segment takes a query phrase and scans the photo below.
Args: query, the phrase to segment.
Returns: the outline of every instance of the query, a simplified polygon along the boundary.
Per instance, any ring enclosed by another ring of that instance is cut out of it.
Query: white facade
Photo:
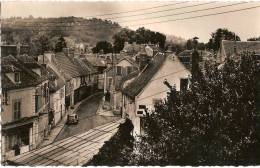
[[[5,91],[5,103],[2,103],[2,115],[1,113],[2,121],[2,133],[1,137],[2,141],[1,144],[2,152],[4,157],[3,160],[4,160],[15,155],[14,151],[13,146],[19,143],[20,147],[20,154],[36,148],[39,143],[41,143],[45,135],[47,135],[43,133],[48,133],[48,114],[44,114],[39,117],[39,113],[44,113],[48,109],[47,107],[49,102],[45,103],[46,102],[45,98],[39,95],[37,101],[38,108],[36,110],[36,98],[37,94],[39,94],[36,90],[46,85],[48,81],[46,81],[34,87],[30,87]],[[15,106],[14,108],[16,102],[19,102],[19,113],[20,113],[19,117],[14,117],[14,113]]]
[[[167,93],[170,89],[163,83],[165,79],[169,82],[172,86],[175,85],[177,91],[180,91],[180,87],[181,79],[188,79],[191,75],[190,71],[186,69],[184,65],[180,62],[176,56],[172,57],[167,57],[162,66],[143,89],[135,98],[135,100],[131,100],[128,96],[124,96],[123,101],[124,107],[124,111],[132,121],[134,126],[134,134],[140,134],[141,132],[140,122],[140,118],[136,113],[139,108],[140,105],[145,105],[147,109],[148,107],[148,112],[152,112],[154,109],[155,102],[162,100],[163,100],[167,97]]]
[[[50,108],[54,110],[54,125],[58,125],[57,124],[65,114],[65,84],[64,86],[60,88],[60,89],[55,92],[51,94],[50,95]]]

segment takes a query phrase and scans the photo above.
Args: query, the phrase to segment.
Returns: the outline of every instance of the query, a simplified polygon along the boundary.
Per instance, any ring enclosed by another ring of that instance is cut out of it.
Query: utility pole
[[[115,65],[114,50],[114,46],[112,46],[112,62],[113,76],[113,109],[116,109],[115,104],[116,106],[116,90],[115,88],[116,84],[116,80],[115,82],[116,78],[116,72]]]

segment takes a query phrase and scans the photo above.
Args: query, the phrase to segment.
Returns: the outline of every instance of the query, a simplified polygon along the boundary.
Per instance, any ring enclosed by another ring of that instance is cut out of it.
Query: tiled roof
[[[1,75],[2,77],[2,88],[6,90],[8,90],[22,88],[33,86],[37,85],[46,80],[47,80],[47,74],[45,70],[43,68],[42,71],[42,75],[40,76],[35,73],[27,67],[25,65],[22,61],[17,59],[14,57],[10,55],[6,57],[3,57],[2,60],[2,66],[5,67],[12,67],[15,69],[19,69],[20,73],[20,83],[18,84],[14,83],[7,77],[5,73],[10,73],[9,68],[3,68],[2,71]]]
[[[234,55],[234,49],[236,45],[237,54],[238,53],[242,53],[240,52],[246,51],[255,52],[260,54],[260,41],[236,41],[236,42],[234,41],[222,40],[222,45],[225,51],[226,55],[226,56],[230,56]]]
[[[135,71],[122,78],[118,86],[117,88],[116,86],[116,90],[122,90],[123,88],[124,83],[129,80],[137,76],[138,76],[139,72],[139,70],[138,70],[136,71]]]
[[[2,71],[7,72],[5,73],[17,72],[21,72],[21,68],[20,70],[19,68],[12,65],[2,65]]]
[[[92,73],[97,73],[97,68],[95,68],[86,58],[82,58],[84,59],[81,59],[83,63],[85,63],[88,67]]]
[[[73,63],[72,59],[67,56],[62,52],[58,53],[56,53],[55,56],[55,61],[54,61],[56,64],[58,69],[63,72],[65,78],[68,79],[72,79],[70,78],[81,76],[81,73],[78,66],[74,63]]]
[[[32,56],[28,56],[27,54],[23,54],[25,55],[16,56],[16,58],[23,62],[26,67],[29,68],[41,68],[41,67],[37,62]]]
[[[147,66],[139,76],[135,79],[128,85],[123,89],[123,93],[127,95],[132,98],[133,98],[140,93],[143,89],[157,72],[160,68],[164,62],[166,57],[162,54],[157,54],[154,58],[154,60],[147,65]]]
[[[82,74],[86,75],[95,73],[96,71],[93,66],[89,63],[88,62],[85,58],[74,58],[75,63],[78,64],[79,67],[81,68]]]
[[[184,51],[178,54],[178,58],[183,65],[188,69],[192,68],[191,67],[191,61],[193,50],[184,50]],[[198,50],[198,52],[200,55],[202,61],[206,59],[207,57],[208,59],[210,55],[211,55],[213,54],[207,51],[202,50]]]

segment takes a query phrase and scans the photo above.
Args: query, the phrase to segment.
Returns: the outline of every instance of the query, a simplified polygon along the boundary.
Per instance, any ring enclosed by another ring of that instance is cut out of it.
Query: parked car
[[[78,117],[78,115],[76,114],[68,114],[67,119],[67,124],[77,124],[79,120]]]

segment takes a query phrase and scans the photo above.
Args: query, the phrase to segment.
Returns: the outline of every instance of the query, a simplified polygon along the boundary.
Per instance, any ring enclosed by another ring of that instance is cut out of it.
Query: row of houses
[[[14,55],[10,55],[3,57],[1,62],[2,68],[1,76],[2,82],[2,94],[1,98],[2,102],[2,139],[1,144],[3,160],[9,157],[23,153],[38,147],[48,135],[53,127],[57,125],[66,114],[69,109],[73,109],[74,105],[98,90],[98,81],[99,71],[85,58],[76,57],[65,49],[64,51],[59,53],[46,52],[45,54],[37,57],[28,56],[27,54],[21,54],[18,52]]]
[[[162,102],[167,97],[167,93],[174,85],[177,91],[186,90],[190,88],[191,82],[190,83],[192,64],[192,54],[193,50],[187,50],[177,55],[170,51],[166,51],[164,52],[155,46],[130,44],[127,43],[122,52],[127,54],[112,66],[108,68],[104,71],[105,80],[104,85],[104,89],[105,101],[110,103],[111,106],[114,111],[120,111],[123,117],[130,118],[134,126],[133,134],[136,135],[142,134],[142,116],[147,112],[152,112],[154,109],[154,104]],[[233,58],[245,51],[255,52],[256,55],[260,55],[260,42],[239,42],[222,40],[218,54],[215,56],[208,51],[198,51],[199,55],[198,62],[200,67],[204,68],[205,61],[209,60],[214,61],[220,64],[227,58]]]

